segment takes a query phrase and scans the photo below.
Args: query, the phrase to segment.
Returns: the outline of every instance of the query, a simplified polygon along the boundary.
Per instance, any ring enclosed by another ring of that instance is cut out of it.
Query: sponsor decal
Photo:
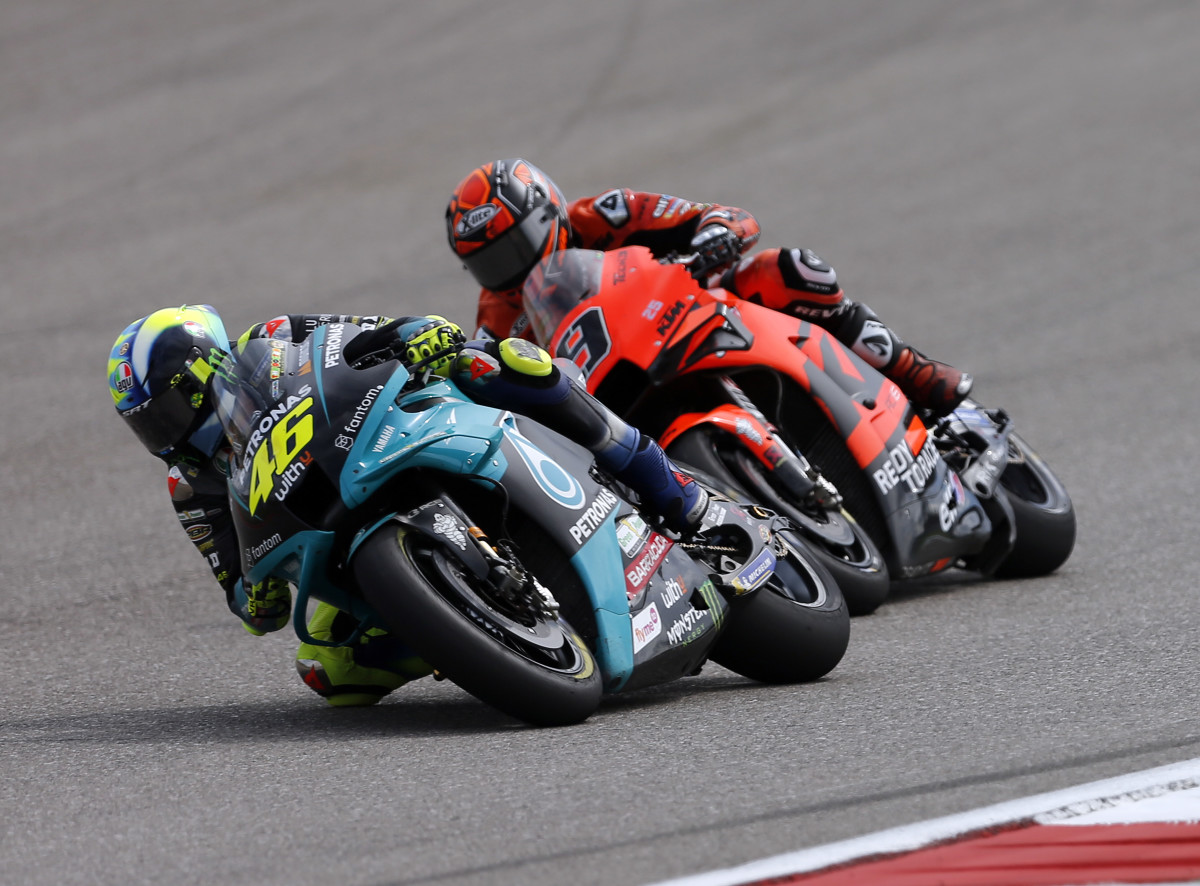
[[[492,203],[485,203],[464,213],[455,227],[456,236],[461,237],[470,235],[489,223],[499,211],[500,207]]]
[[[205,511],[202,509],[195,509],[193,510],[187,510],[178,512],[177,515],[180,521],[185,522],[192,520],[201,519],[205,517]]]
[[[352,437],[344,435],[340,435],[335,438],[334,443],[335,446],[344,450],[349,451],[352,447],[354,442]]]
[[[671,646],[681,645],[691,642],[703,634],[707,627],[706,621],[709,617],[708,610],[687,609],[672,624],[666,633]]]
[[[765,550],[732,579],[732,584],[739,594],[746,593],[754,589],[767,580],[773,572],[776,560],[774,554],[769,550]]]
[[[685,588],[681,575],[668,580],[662,593],[662,601],[667,608],[671,608],[684,598]]]
[[[615,285],[622,283],[626,279],[628,262],[628,252],[625,250],[620,250],[616,255],[616,261],[611,283]]]
[[[583,514],[570,529],[572,537],[576,543],[582,545],[595,531],[618,504],[618,499],[615,494],[606,488],[602,488],[596,498]]]
[[[710,498],[710,504],[702,520],[702,525],[706,527],[725,524],[728,512],[726,507]]]
[[[292,488],[313,460],[313,455],[306,449],[297,459],[279,471],[278,476],[281,486],[273,493],[276,500],[283,501]]]
[[[192,336],[196,338],[204,337],[206,333],[204,327],[196,321],[189,320],[184,322],[183,326],[184,330]]]
[[[965,502],[965,493],[960,479],[957,474],[950,472],[949,481],[945,487],[939,509],[939,523],[943,532],[949,532],[958,519],[960,512],[959,505]]]
[[[635,654],[649,644],[654,638],[662,633],[662,621],[655,603],[651,603],[633,617],[632,621],[633,633],[633,649]]]
[[[457,546],[461,550],[465,550],[467,546],[466,536],[458,520],[452,516],[443,513],[439,513],[434,516],[433,525],[433,531],[437,534],[443,535],[446,539]]]
[[[690,210],[693,204],[689,201],[667,195],[661,195],[652,213],[653,218],[670,218],[677,212],[684,214]]]
[[[247,563],[251,565],[258,562],[264,556],[281,543],[283,537],[277,532],[256,545],[251,546],[244,549],[244,558]]]
[[[873,320],[866,320],[856,343],[860,349],[864,348],[874,354],[880,364],[885,365],[892,360],[893,340],[887,329],[881,322]]]
[[[648,533],[648,526],[640,516],[635,514],[619,520],[616,527],[618,543],[626,557],[632,558],[641,547]]]
[[[515,428],[510,427],[507,431],[507,436],[536,483],[549,498],[561,505],[572,510],[578,510],[584,507],[586,500],[586,493],[578,481],[553,460],[520,434]],[[577,535],[574,540],[581,542],[581,538]],[[612,497],[615,503],[615,497],[608,493]]]
[[[646,545],[645,550],[637,561],[626,569],[627,594],[632,598],[643,589],[674,543],[662,535],[654,533]]]
[[[273,491],[277,477],[282,480],[283,486],[275,497],[281,501],[313,459],[305,448],[314,436],[314,420],[310,412],[314,400],[310,395],[301,400],[292,394],[285,404],[278,405],[267,415],[261,418],[247,445],[246,455],[235,477],[235,482],[242,482],[246,472],[250,470],[249,509],[252,516]],[[311,389],[306,385],[300,390],[305,394]]]
[[[661,336],[666,335],[684,313],[686,306],[685,302],[679,300],[667,310],[659,322],[656,327],[656,333]]]
[[[345,323],[332,323],[327,326],[323,364],[325,369],[329,369],[335,366],[340,362],[342,346],[345,330]]]
[[[311,352],[312,344],[312,339],[306,338],[299,346],[296,355],[297,370],[296,374],[301,375],[312,372]]]
[[[278,379],[283,375],[283,356],[285,348],[282,344],[275,344],[273,343],[271,348],[269,377],[273,380]]]
[[[395,430],[394,426],[389,424],[384,426],[380,435],[372,448],[372,451],[378,453],[383,451],[386,445],[390,440],[394,434]]]
[[[256,412],[258,423],[247,442],[245,460],[250,459],[279,420],[288,415],[291,410],[303,402],[312,403],[311,392],[311,386],[306,384],[300,388],[296,395],[289,395],[286,401],[275,405],[266,416]]]
[[[925,488],[935,471],[939,456],[930,435],[919,453],[914,459],[906,441],[901,441],[886,454],[884,464],[878,469],[874,471],[872,476],[881,492],[886,493],[899,484],[904,482],[914,494],[918,494]]]
[[[735,422],[735,429],[737,434],[747,439],[756,444],[761,445],[763,441],[762,435],[750,420],[744,416],[739,416]]]
[[[208,524],[198,524],[187,527],[186,532],[189,538],[194,542],[198,542],[203,540],[211,534],[211,526]]]
[[[360,429],[362,424],[379,394],[383,389],[383,384],[375,386],[368,391],[357,406],[348,424],[343,427],[343,431],[348,435],[355,436]]]
[[[134,380],[131,366],[128,362],[122,361],[117,367],[116,371],[117,379],[115,385],[117,392],[123,394],[132,389],[134,385]]]

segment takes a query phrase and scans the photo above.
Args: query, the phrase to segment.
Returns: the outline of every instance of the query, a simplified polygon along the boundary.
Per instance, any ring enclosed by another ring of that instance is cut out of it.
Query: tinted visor
[[[521,283],[524,277],[542,256],[550,236],[557,233],[557,221],[551,207],[544,205],[489,244],[464,259],[465,265],[482,287],[493,290],[501,290],[513,288]]]
[[[190,376],[185,376],[184,381],[140,405],[129,410],[119,412],[128,426],[152,454],[159,454],[175,447],[184,440],[197,416],[198,407],[193,406],[193,394],[197,393],[197,384],[189,383]]]

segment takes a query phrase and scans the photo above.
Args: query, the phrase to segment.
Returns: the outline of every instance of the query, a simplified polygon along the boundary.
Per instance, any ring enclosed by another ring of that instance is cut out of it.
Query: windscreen
[[[548,346],[554,334],[564,319],[579,303],[598,291],[601,286],[604,253],[592,250],[567,249],[558,251],[538,264],[527,278],[522,290],[523,303],[537,342],[544,347]]]
[[[268,339],[251,339],[241,348],[237,357],[226,357],[215,369],[213,387],[217,415],[239,459],[242,455],[255,425],[277,399],[279,394],[279,380],[283,372],[284,353],[287,345],[280,341]]]

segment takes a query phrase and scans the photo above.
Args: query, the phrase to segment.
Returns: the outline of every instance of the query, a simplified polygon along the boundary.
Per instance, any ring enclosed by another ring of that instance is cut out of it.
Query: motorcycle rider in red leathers
[[[894,382],[911,401],[938,416],[951,412],[971,391],[971,376],[946,364],[931,360],[899,338],[867,305],[849,299],[839,285],[835,271],[811,250],[773,248],[745,255],[759,240],[760,227],[751,214],[738,208],[621,188],[568,202],[547,174],[522,158],[489,162],[473,170],[455,189],[446,210],[447,232],[452,250],[483,288],[477,305],[477,337],[502,338],[513,336],[533,338],[521,303],[521,285],[535,264],[556,250],[570,246],[609,251],[623,246],[644,246],[660,257],[672,252],[699,256],[691,266],[697,278],[745,299],[822,326]]]

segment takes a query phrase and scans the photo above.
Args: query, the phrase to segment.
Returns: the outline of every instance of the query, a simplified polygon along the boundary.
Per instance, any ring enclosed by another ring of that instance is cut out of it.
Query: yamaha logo
[[[485,226],[499,212],[499,207],[491,202],[477,207],[463,214],[456,226],[456,236],[466,236]]]

